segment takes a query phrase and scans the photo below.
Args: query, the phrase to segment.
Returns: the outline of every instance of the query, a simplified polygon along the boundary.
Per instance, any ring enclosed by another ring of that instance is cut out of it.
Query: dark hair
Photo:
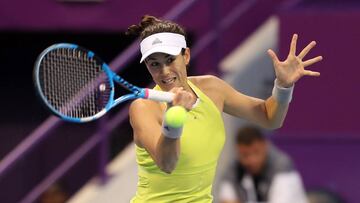
[[[266,139],[260,130],[260,129],[254,126],[246,126],[244,127],[239,129],[237,133],[236,140],[236,142],[237,144],[250,145],[254,142],[259,140],[262,141]]]
[[[153,16],[148,15],[144,15],[141,20],[141,22],[137,25],[131,25],[128,29],[126,33],[126,34],[140,36],[141,41],[142,40],[151,35],[158,33],[164,32],[168,32],[180,34],[186,37],[186,34],[183,28],[179,25],[171,21],[163,20],[157,18]]]

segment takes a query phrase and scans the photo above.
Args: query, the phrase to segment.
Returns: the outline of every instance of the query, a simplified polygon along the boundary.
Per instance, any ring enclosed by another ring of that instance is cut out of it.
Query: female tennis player
[[[319,76],[320,72],[313,72],[304,68],[322,60],[321,56],[307,60],[303,60],[306,55],[315,45],[314,41],[309,44],[296,56],[297,34],[293,35],[291,42],[289,54],[285,61],[280,61],[277,56],[271,49],[267,51],[273,62],[276,75],[272,96],[265,100],[249,97],[237,91],[225,82],[217,77],[210,75],[187,77],[187,69],[190,59],[190,49],[186,46],[185,32],[179,25],[173,22],[158,19],[152,16],[144,16],[139,24],[130,26],[128,33],[139,34],[141,39],[140,47],[142,55],[140,62],[144,62],[156,85],[155,89],[173,92],[175,96],[172,104],[160,103],[143,99],[138,99],[132,102],[130,109],[130,121],[133,128],[138,167],[138,183],[136,196],[132,199],[132,203],[143,202],[186,202],[209,203],[213,198],[211,193],[217,162],[225,140],[225,132],[221,113],[224,112],[240,118],[246,119],[263,127],[273,129],[281,127],[291,100],[294,85],[302,76]],[[185,107],[188,112],[188,117],[183,126],[179,128],[174,128],[163,122],[165,113],[168,107],[178,105]]]

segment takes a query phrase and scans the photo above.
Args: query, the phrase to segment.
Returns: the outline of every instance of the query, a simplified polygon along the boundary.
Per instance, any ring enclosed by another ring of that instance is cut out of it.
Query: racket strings
[[[87,52],[75,49],[61,48],[52,51],[47,54],[42,61],[40,70],[41,84],[44,96],[53,107],[62,114],[72,117],[83,118],[93,116],[104,108],[108,102],[110,97],[110,84],[102,68],[102,64],[93,58],[88,56]]]
[[[141,90],[136,86],[128,82],[119,76],[114,76],[116,77],[118,82],[125,88],[129,90],[135,94],[138,95],[136,94],[140,94]]]

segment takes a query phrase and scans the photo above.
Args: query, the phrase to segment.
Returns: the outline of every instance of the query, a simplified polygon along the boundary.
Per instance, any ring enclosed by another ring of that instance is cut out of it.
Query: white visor
[[[187,47],[186,43],[185,38],[183,35],[174,33],[164,32],[162,33],[157,33],[149,36],[142,40],[140,44],[140,47],[142,55],[140,62],[141,63],[147,57],[152,54],[157,52],[164,53],[172,55],[179,55],[182,49]]]

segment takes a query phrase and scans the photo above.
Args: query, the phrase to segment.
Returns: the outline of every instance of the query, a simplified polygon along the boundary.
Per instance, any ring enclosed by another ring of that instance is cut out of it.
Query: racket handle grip
[[[172,102],[173,98],[174,98],[174,94],[169,92],[160,91],[151,89],[145,88],[145,99],[148,99],[161,102],[168,102],[168,103]]]

